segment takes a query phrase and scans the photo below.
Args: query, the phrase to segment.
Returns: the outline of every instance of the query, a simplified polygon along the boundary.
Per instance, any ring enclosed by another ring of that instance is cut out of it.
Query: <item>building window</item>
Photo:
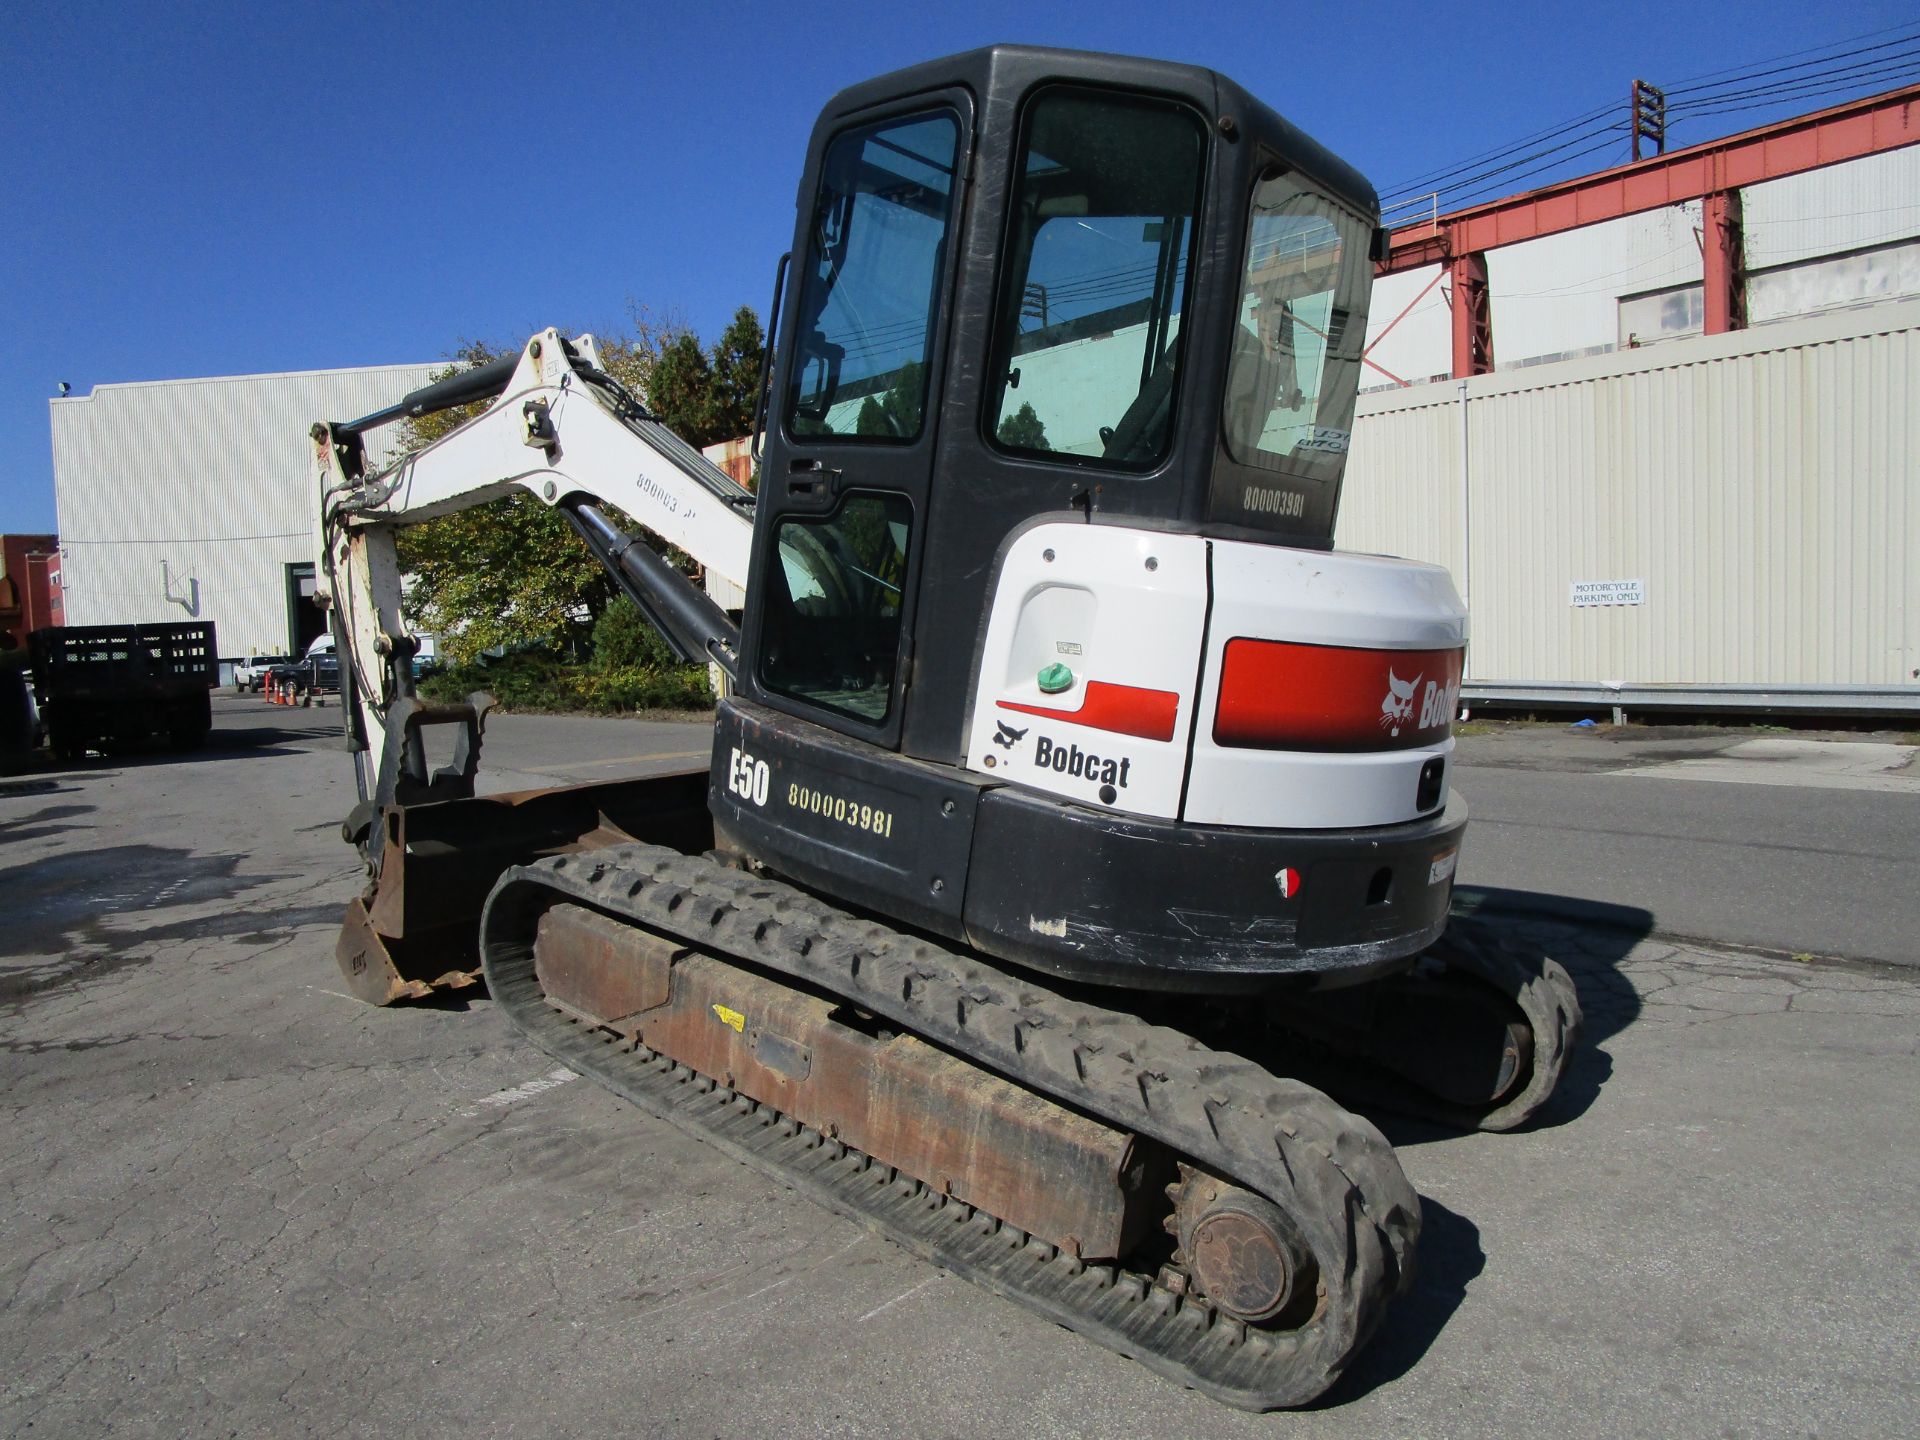
[[[1628,349],[1690,335],[1698,335],[1704,332],[1704,296],[1702,284],[1691,284],[1620,298],[1618,302],[1619,347]]]

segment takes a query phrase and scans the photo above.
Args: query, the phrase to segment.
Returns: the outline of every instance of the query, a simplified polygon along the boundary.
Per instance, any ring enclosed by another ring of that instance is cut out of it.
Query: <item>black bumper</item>
[[[1160,991],[1249,992],[1289,985],[1321,987],[1355,982],[1392,971],[1434,942],[1445,927],[1452,885],[1452,863],[1468,816],[1463,801],[1411,824],[1341,831],[1280,831],[1200,826],[1120,815],[996,784],[979,775],[909,759],[729,696],[719,705],[709,801],[721,847],[757,859],[812,890],[900,923],[966,943],[991,956],[1074,980]],[[1275,877],[1285,870],[1299,877],[1284,895]]]
[[[1452,799],[1442,812],[1410,824],[1348,831],[1274,831],[1200,826],[1100,813],[1007,788],[981,797],[974,830],[964,915],[967,940],[990,954],[1072,979],[1147,989],[1236,992],[1303,983],[1320,987],[1358,982],[1393,970],[1434,942],[1446,926],[1456,855],[1468,817],[1464,801]],[[1290,895],[1282,895],[1281,873],[1292,872]]]

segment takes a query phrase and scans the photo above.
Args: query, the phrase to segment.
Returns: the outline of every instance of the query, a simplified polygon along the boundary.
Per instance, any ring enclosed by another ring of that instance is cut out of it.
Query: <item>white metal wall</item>
[[[421,364],[282,374],[102,385],[91,394],[50,401],[57,505],[68,625],[212,619],[222,655],[284,651],[289,644],[285,565],[313,561],[314,479],[307,432],[316,419],[345,420],[382,408],[428,380],[438,366]],[[389,431],[370,435],[373,446]]]
[[[1337,537],[1340,548],[1400,554],[1447,564],[1470,603],[1469,675],[1478,682],[1907,685],[1920,681],[1920,405],[1920,300],[1899,300],[1736,332],[1361,397]],[[1576,609],[1569,600],[1573,582],[1642,581],[1644,603]]]
[[[1493,350],[1497,369],[1547,357],[1570,357],[1619,345],[1619,297],[1702,281],[1701,203],[1693,201],[1495,249],[1486,253],[1494,329]]]
[[[1920,146],[1910,146],[1747,187],[1742,191],[1745,262],[1751,271],[1883,244],[1920,234]]]

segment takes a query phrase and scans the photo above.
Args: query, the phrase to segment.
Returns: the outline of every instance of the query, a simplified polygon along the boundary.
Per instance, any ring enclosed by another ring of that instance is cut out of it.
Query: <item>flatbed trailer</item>
[[[112,754],[135,749],[158,739],[179,752],[203,747],[211,728],[210,691],[219,680],[215,628],[211,622],[48,627],[30,633],[29,646],[34,684],[50,745],[56,758],[67,763],[82,759],[91,748]]]

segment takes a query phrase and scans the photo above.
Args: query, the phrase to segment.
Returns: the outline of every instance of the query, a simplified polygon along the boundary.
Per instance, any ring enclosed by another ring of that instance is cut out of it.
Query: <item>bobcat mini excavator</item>
[[[370,873],[338,948],[355,992],[378,1002],[470,982],[475,951],[493,998],[538,1047],[625,1097],[922,1255],[1229,1404],[1260,1409],[1308,1402],[1336,1378],[1412,1275],[1420,1204],[1382,1134],[1296,1075],[1363,1062],[1395,1098],[1457,1123],[1507,1129],[1538,1109],[1560,1075],[1580,1017],[1565,971],[1447,924],[1466,809],[1448,790],[1466,614],[1443,569],[1330,548],[1355,399],[1379,212],[1368,182],[1245,91],[1214,72],[1144,60],[999,46],[889,74],[835,96],[810,138],[791,260],[777,281],[759,490],[750,495],[673,436],[603,369],[591,338],[544,332],[507,360],[445,380],[359,422],[317,425],[323,582],[342,659],[363,801],[345,826]],[[436,708],[414,695],[394,529],[518,491],[559,510],[680,655],[724,670],[710,770],[553,791],[474,795],[486,697]],[[363,436],[387,420],[493,397],[491,408],[393,466],[371,467]],[[746,588],[739,624],[608,509]],[[431,771],[423,737],[451,725],[454,763]]]

